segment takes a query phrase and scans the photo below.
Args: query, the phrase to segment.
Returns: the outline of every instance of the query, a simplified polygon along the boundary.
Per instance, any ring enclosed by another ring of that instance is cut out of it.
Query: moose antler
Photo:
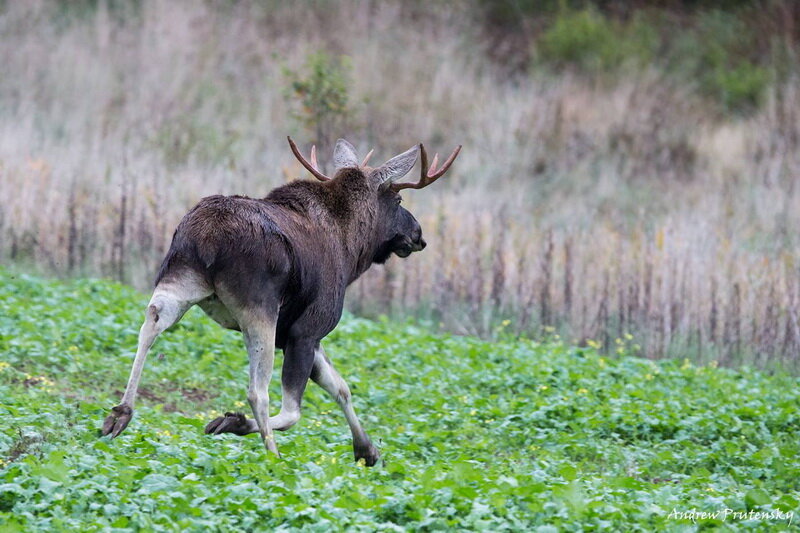
[[[361,165],[362,167],[366,166],[369,160],[373,154],[374,150],[375,149],[371,149],[366,155],[363,159]]]
[[[319,171],[317,163],[315,145],[311,149],[311,155],[310,153],[311,162],[307,161],[298,148],[290,136],[287,137],[291,150],[300,163],[319,180],[324,182],[332,179]]]
[[[428,159],[426,151],[422,143],[420,144],[421,164],[420,180],[416,183],[395,183],[391,185],[391,189],[396,192],[406,189],[421,189],[429,185],[446,173],[460,152],[462,145],[459,145],[451,154],[441,167],[437,170],[438,159],[439,155],[436,153],[429,168],[428,165]]]

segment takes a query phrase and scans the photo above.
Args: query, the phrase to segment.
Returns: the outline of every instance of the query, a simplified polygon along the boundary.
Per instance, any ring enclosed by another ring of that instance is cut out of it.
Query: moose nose
[[[419,246],[420,250],[423,250],[427,245],[426,241],[422,238],[420,238],[419,241]]]

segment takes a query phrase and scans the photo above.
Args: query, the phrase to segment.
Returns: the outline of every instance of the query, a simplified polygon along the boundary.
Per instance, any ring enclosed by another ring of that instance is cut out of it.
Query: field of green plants
[[[680,360],[649,361],[625,355],[633,339],[618,339],[614,356],[602,356],[593,348],[573,348],[554,337],[546,342],[515,339],[497,330],[495,342],[430,333],[426,327],[345,317],[325,346],[350,385],[361,417],[384,458],[372,469],[353,463],[349,431],[335,404],[314,384],[307,391],[303,419],[288,432],[277,435],[283,459],[267,456],[257,437],[204,436],[203,425],[222,410],[245,409],[246,355],[238,333],[224,331],[196,310],[158,340],[146,367],[136,416],[126,432],[113,442],[97,434],[107,410],[117,403],[128,374],[146,296],[124,286],[100,280],[52,281],[0,269],[0,531],[62,531],[139,528],[183,531],[303,529],[402,530],[465,529],[499,531],[508,530],[695,530],[708,525],[759,530],[783,529],[795,524],[800,498],[800,385],[797,378],[690,364]],[[692,520],[691,511],[719,513],[716,518]],[[272,398],[280,397],[276,370]]]

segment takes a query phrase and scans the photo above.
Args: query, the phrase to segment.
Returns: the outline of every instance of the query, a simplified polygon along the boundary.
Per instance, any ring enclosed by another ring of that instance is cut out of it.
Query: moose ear
[[[413,168],[418,158],[419,146],[417,145],[406,151],[390,159],[380,167],[373,170],[370,175],[371,179],[377,181],[379,185],[384,187],[389,185],[393,182],[402,178]]]
[[[357,158],[356,150],[352,144],[342,138],[338,139],[334,148],[333,158],[334,164],[336,170],[343,168],[359,167],[358,156]]]

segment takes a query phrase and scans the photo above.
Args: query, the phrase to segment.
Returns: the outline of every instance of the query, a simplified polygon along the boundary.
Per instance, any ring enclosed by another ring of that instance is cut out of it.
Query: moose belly
[[[228,309],[219,299],[216,295],[213,295],[198,303],[198,304],[205,313],[216,322],[225,328],[233,330],[240,331],[240,326],[233,317]]]

